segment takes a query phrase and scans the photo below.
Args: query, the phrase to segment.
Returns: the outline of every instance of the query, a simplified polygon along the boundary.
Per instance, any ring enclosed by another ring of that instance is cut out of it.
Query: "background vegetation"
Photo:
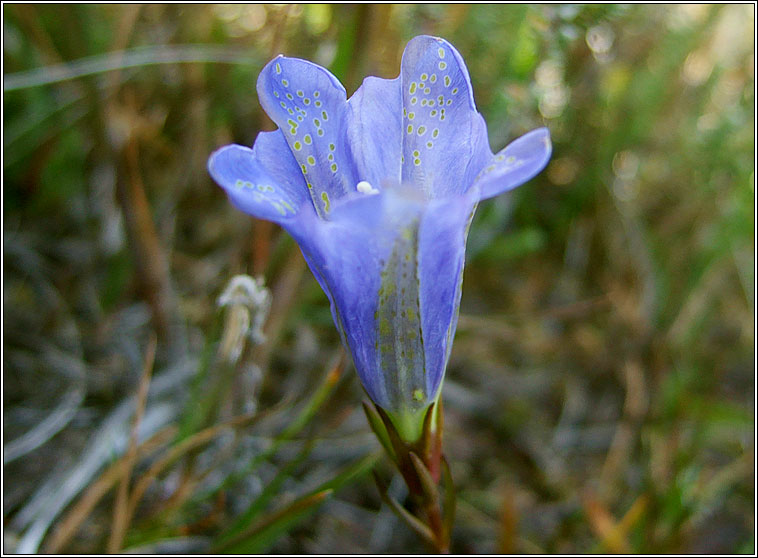
[[[359,408],[363,393],[352,369],[339,363],[341,350],[326,301],[292,240],[277,228],[235,211],[204,170],[209,152],[226,143],[252,144],[259,130],[273,128],[257,102],[254,83],[262,64],[279,52],[325,64],[354,92],[365,75],[397,76],[403,46],[418,33],[448,38],[466,59],[494,150],[543,123],[551,129],[555,155],[545,172],[510,195],[482,204],[471,229],[460,324],[445,385],[446,449],[459,490],[455,552],[754,553],[754,6],[560,5],[4,5],[3,335],[4,551],[291,552],[423,552],[413,535],[382,505],[369,473],[374,466],[388,482],[392,474]],[[238,272],[264,278],[272,304],[217,306],[217,297]],[[267,339],[242,339],[240,332],[256,315]],[[402,499],[402,483],[393,480],[389,490]]]

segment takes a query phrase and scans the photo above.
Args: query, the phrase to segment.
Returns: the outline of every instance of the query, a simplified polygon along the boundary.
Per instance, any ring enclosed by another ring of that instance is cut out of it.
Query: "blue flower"
[[[403,54],[400,76],[392,80],[368,77],[349,100],[341,83],[327,70],[308,61],[280,56],[265,65],[256,84],[260,103],[280,129],[259,134],[252,149],[229,144],[210,155],[209,172],[238,208],[253,216],[280,224],[296,239],[309,266],[330,301],[333,318],[370,398],[390,415],[401,433],[410,440],[419,434],[420,417],[439,394],[457,323],[467,234],[478,201],[509,191],[542,171],[552,153],[549,132],[545,127],[529,132],[493,156],[489,147],[485,122],[476,109],[468,72],[460,54],[444,39],[420,35],[409,42]]]

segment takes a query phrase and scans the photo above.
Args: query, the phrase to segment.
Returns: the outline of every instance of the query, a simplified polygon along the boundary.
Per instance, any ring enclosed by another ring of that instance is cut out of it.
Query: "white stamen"
[[[372,187],[370,183],[366,181],[360,181],[356,186],[357,191],[361,193],[369,195],[378,194],[379,190]]]

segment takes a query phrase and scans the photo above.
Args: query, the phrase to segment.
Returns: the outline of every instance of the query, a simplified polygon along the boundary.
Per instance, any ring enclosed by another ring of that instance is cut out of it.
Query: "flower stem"
[[[438,553],[449,553],[453,518],[455,507],[455,492],[447,463],[442,452],[441,443],[443,422],[441,402],[437,400],[426,411],[419,434],[412,443],[403,439],[398,431],[397,424],[384,410],[372,403],[366,403],[364,407],[371,426],[406,483],[412,503],[412,510],[404,508],[387,494],[385,485],[376,474],[375,479],[382,498],[399,518],[404,522]],[[440,496],[444,490],[444,499]]]

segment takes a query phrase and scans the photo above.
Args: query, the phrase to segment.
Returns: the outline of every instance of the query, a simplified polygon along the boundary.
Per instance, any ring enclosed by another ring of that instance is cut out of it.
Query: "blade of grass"
[[[244,470],[228,476],[221,484],[210,492],[206,492],[199,496],[200,500],[204,500],[210,497],[219,490],[225,489],[250,474],[264,461],[270,458],[282,445],[290,440],[295,436],[306,426],[332,393],[340,377],[345,364],[345,355],[344,350],[340,350],[338,362],[332,367],[297,415],[274,440],[270,446],[255,456]]]
[[[321,485],[316,491],[331,489],[336,491],[351,482],[363,477],[369,473],[381,457],[381,453],[371,453],[349,466],[334,478]]]
[[[368,474],[373,468],[381,457],[381,453],[373,453],[367,455],[344,469],[333,478],[324,483],[300,500],[300,502],[312,502],[311,506],[298,509],[296,514],[281,513],[276,522],[264,519],[257,523],[258,529],[254,526],[247,532],[244,543],[241,538],[235,547],[229,546],[224,552],[243,553],[257,553],[266,552],[284,532],[290,529],[298,522],[306,518],[321,502],[325,497],[337,491],[348,484],[357,480]]]
[[[102,473],[96,481],[89,485],[88,489],[57,525],[45,547],[45,552],[51,554],[58,554],[63,550],[102,498],[109,492],[122,476],[123,462],[127,456],[123,456]],[[172,425],[160,431],[138,446],[137,456],[143,457],[148,455],[171,440],[175,435],[175,429]]]
[[[205,384],[215,352],[214,347],[220,337],[223,321],[222,312],[216,312],[209,334],[206,338],[205,345],[201,354],[198,370],[193,380],[191,395],[185,407],[185,412],[181,420],[176,442],[180,442],[199,430],[203,425],[209,413],[211,403],[217,403],[212,398],[208,397]]]
[[[304,497],[297,500],[283,509],[268,516],[257,522],[247,530],[231,540],[213,549],[212,554],[221,552],[239,554],[252,554],[261,553],[283,533],[313,510],[332,494],[332,490],[328,489]]]
[[[152,45],[132,49],[85,57],[69,63],[63,63],[10,74],[5,76],[3,89],[5,92],[42,86],[108,72],[162,64],[211,63],[260,66],[260,62],[249,49],[222,47],[215,45]]]
[[[311,452],[313,447],[313,443],[307,443],[294,459],[278,470],[273,479],[267,483],[261,493],[243,513],[235,520],[233,524],[216,538],[216,545],[223,545],[237,536],[249,525],[279,492],[284,482],[291,477],[293,472],[308,456]]]
[[[122,462],[122,475],[114,506],[112,531],[107,546],[109,553],[116,553],[121,549],[131,516],[128,512],[128,505],[129,499],[128,494],[131,475],[137,456],[137,447],[138,431],[145,409],[149,385],[151,379],[157,346],[157,337],[152,333],[144,359],[143,369],[139,385],[133,425],[130,436],[128,449]]]
[[[247,414],[239,416],[227,422],[216,425],[203,430],[189,437],[174,445],[143,474],[134,486],[129,503],[129,517],[132,517],[140,500],[149,486],[161,472],[186,453],[211,441],[227,428],[249,425],[264,417],[267,413],[258,413],[254,415]]]

